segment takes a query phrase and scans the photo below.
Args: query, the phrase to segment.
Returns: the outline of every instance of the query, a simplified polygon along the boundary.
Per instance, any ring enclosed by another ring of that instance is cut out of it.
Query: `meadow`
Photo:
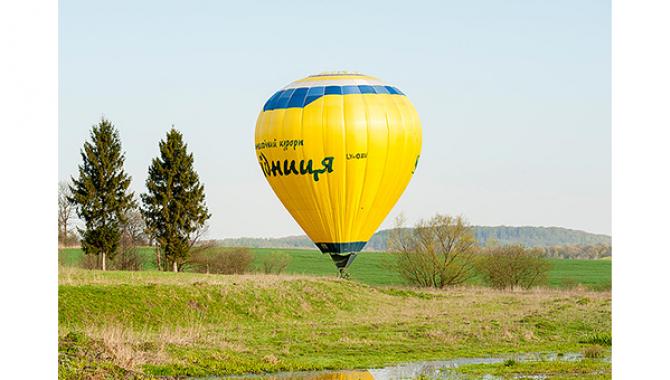
[[[407,285],[389,266],[389,253],[363,252],[351,266],[351,280],[338,279],[330,258],[314,250],[284,249],[254,249],[253,273],[242,275],[226,275],[160,272],[155,269],[153,248],[140,248],[143,270],[138,272],[84,270],[77,267],[84,254],[77,248],[59,250],[59,378],[66,379],[108,378],[174,378],[285,371],[370,368],[410,361],[474,357],[506,356],[531,352],[580,353],[589,358],[609,357],[611,342],[611,260],[552,260],[548,286],[529,290],[499,291],[481,286],[477,277],[463,286],[440,290],[415,288]],[[611,363],[600,359],[586,359],[573,362],[540,362],[462,366],[462,378],[481,378],[483,374],[494,374],[503,378],[545,375],[555,378],[603,379],[611,377]],[[284,252],[291,257],[284,275],[261,275],[263,261],[274,252]]]
[[[548,259],[551,265],[551,269],[548,275],[548,286],[559,288],[567,288],[579,285],[585,286],[595,290],[606,290],[611,288],[611,260],[552,259]],[[296,249],[285,249],[253,248],[254,258],[253,266],[255,271],[261,271],[262,261],[273,252],[284,252],[291,257],[285,273],[334,277],[337,273],[333,264],[329,257],[316,250]],[[406,285],[404,280],[390,268],[391,254],[383,252],[361,252],[350,268],[351,279],[369,285]],[[59,253],[63,266],[76,266],[82,257],[83,253],[80,248],[65,248]],[[156,270],[153,248],[139,248],[139,253],[143,257],[143,270]],[[474,278],[469,283],[476,284],[482,283],[478,278]]]
[[[582,287],[568,289],[542,288],[529,290],[499,291],[478,286],[465,286],[440,290],[395,286],[371,286],[362,282],[339,279],[332,276],[282,275],[222,275],[149,271],[131,272],[112,271],[104,272],[61,267],[59,273],[59,377],[64,379],[103,378],[138,378],[204,376],[282,371],[369,368],[407,361],[504,355],[533,352],[580,353],[594,357],[609,356],[611,341],[611,296],[609,292],[588,290]],[[545,374],[575,378],[610,378],[611,366],[607,361],[582,360],[577,362],[545,362],[508,366],[475,366],[462,368],[467,373],[499,373],[511,376]]]

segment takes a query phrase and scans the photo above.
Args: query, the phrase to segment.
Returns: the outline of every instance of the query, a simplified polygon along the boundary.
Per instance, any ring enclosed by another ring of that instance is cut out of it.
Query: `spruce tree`
[[[200,183],[198,174],[193,167],[193,154],[187,152],[187,145],[183,141],[183,135],[173,127],[167,134],[165,141],[159,141],[160,156],[153,159],[149,169],[146,185],[148,192],[141,195],[143,203],[142,212],[149,234],[158,245],[168,262],[176,273],[188,257],[195,234],[203,228],[210,215],[205,204],[204,186]]]
[[[132,178],[125,172],[123,167],[125,159],[118,132],[110,122],[103,118],[99,124],[92,127],[90,134],[90,141],[85,142],[81,154],[83,162],[79,167],[79,179],[72,178],[72,184],[70,190],[72,194],[68,199],[76,205],[78,216],[85,222],[85,229],[78,229],[82,238],[81,242],[84,253],[101,257],[101,269],[106,271],[106,258],[113,259],[118,250],[121,236],[122,225],[125,221],[126,212],[136,206],[133,193],[128,190]]]

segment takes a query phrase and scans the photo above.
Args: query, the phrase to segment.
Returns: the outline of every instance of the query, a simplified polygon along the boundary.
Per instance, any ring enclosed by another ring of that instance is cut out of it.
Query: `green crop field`
[[[549,274],[549,284],[555,286],[563,286],[577,283],[587,285],[596,288],[605,288],[609,289],[611,286],[611,260],[589,260],[567,259],[551,259],[552,268]]]
[[[549,285],[553,287],[569,287],[579,284],[600,290],[609,289],[611,285],[611,260],[553,259],[549,259],[551,266],[549,274]],[[286,273],[325,276],[336,276],[337,272],[328,255],[324,255],[315,250],[254,248],[254,271],[260,271],[264,259],[273,252],[283,252],[291,256]],[[405,284],[402,278],[391,269],[392,258],[391,254],[382,252],[363,252],[358,255],[350,269],[351,279],[370,285],[401,285]],[[61,263],[66,266],[76,266],[81,259],[83,254],[80,248],[67,248],[60,251]],[[143,259],[143,270],[155,270],[154,248],[139,248],[139,252]],[[479,283],[479,279],[474,278],[471,283]]]
[[[62,266],[78,266],[83,257],[83,251],[79,248],[63,248],[59,250],[59,261]],[[142,258],[143,270],[155,270],[156,268],[154,256],[156,251],[151,247],[138,247],[139,254]]]
[[[552,265],[549,274],[549,286],[564,287],[580,284],[599,289],[609,289],[611,282],[611,260],[552,259],[548,259]],[[401,285],[405,284],[402,278],[392,270],[392,255],[384,252],[361,252],[350,267],[351,279],[372,285]],[[284,252],[290,255],[291,259],[286,273],[316,275],[323,275],[334,276],[337,272],[329,257],[315,250],[303,250],[258,248],[253,250],[256,255],[256,260],[259,264],[264,256],[274,252]],[[472,283],[479,283],[479,279],[473,279]]]

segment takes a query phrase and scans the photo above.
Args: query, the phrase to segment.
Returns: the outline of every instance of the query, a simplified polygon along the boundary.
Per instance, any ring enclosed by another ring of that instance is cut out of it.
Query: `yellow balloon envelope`
[[[418,163],[422,137],[420,120],[415,109],[405,94],[395,87],[370,76],[346,73],[317,74],[294,82],[274,94],[265,104],[257,120],[255,134],[255,150],[263,173],[282,203],[310,238],[322,252],[330,254],[340,271],[344,270],[367,242],[400,197],[410,180]]]

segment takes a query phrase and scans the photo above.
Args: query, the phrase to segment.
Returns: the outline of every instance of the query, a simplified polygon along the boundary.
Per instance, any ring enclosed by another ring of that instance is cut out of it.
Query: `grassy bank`
[[[498,364],[490,364],[468,365],[460,366],[456,371],[465,378],[482,379],[485,375],[494,376],[505,379],[540,379],[563,380],[599,380],[611,378],[611,363],[602,360],[592,359],[587,359],[578,361],[548,361],[526,362],[516,362],[511,360]]]
[[[405,361],[493,355],[514,352],[579,352],[597,344],[607,345],[610,340],[611,319],[610,296],[608,292],[551,289],[509,292],[473,287],[434,291],[406,288],[372,287],[359,282],[320,277],[247,275],[229,276],[150,272],[99,272],[63,268],[59,276],[59,371],[62,378],[142,376],[194,376],[267,371],[366,368]]]
[[[568,288],[577,285],[583,285],[596,290],[602,290],[609,289],[611,285],[611,260],[550,259],[551,268],[549,275],[549,286],[563,288]],[[320,276],[336,276],[336,270],[329,257],[315,250],[291,249],[272,249],[256,248],[252,250],[255,256],[253,265],[256,271],[261,269],[263,259],[273,252],[284,252],[290,256],[290,260],[286,274],[300,274]],[[405,285],[403,279],[396,273],[389,269],[391,254],[383,252],[362,252],[358,256],[350,269],[351,279],[370,285]],[[76,266],[84,253],[78,248],[69,248],[61,251],[61,261],[64,265]],[[143,270],[155,270],[154,253],[153,248],[140,248],[139,252],[143,260]],[[476,284],[480,281],[474,278],[471,283]]]

